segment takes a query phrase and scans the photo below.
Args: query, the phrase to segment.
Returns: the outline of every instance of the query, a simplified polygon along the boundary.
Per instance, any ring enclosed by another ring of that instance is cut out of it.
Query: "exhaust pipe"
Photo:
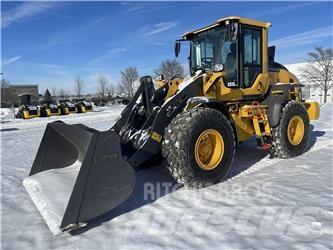
[[[70,125],[58,121],[48,124],[40,145],[29,176],[22,183],[53,234],[57,235],[62,232],[85,226],[88,221],[117,207],[130,197],[135,185],[135,174],[133,169],[127,161],[122,157],[121,144],[119,136],[111,130],[102,132],[92,129],[81,124]]]

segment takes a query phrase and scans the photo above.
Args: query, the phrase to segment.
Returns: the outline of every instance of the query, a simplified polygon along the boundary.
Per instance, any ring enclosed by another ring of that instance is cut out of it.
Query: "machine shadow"
[[[0,129],[0,132],[3,132],[16,131],[20,129],[16,128],[2,128],[4,129]]]
[[[306,150],[306,152],[308,151],[314,146],[316,142],[318,137],[322,137],[326,132],[325,131],[321,131],[317,130],[314,131],[314,127],[311,123],[310,127],[310,131],[309,140]]]
[[[182,187],[178,184],[176,182],[168,172],[165,161],[162,164],[148,168],[139,169],[136,173],[136,184],[134,192],[128,200],[116,208],[90,221],[87,226],[70,232],[73,235],[78,235],[90,230],[101,225],[105,222],[107,222],[120,215],[130,212],[147,204],[152,203],[158,199],[175,191]],[[249,168],[262,159],[267,156],[267,153],[257,147],[255,138],[254,138],[242,143],[237,149],[233,165],[228,175],[227,179],[233,178]],[[313,131],[314,128],[311,124],[310,133],[310,138],[307,151],[314,145],[318,137],[322,136],[326,133],[322,131]],[[158,189],[158,195],[156,195],[145,194],[145,184],[152,188]],[[163,184],[167,184],[175,188],[166,189],[160,186]]]
[[[267,153],[261,149],[258,148],[256,142],[255,138],[251,138],[251,139],[240,144],[236,152],[233,164],[229,172],[227,179],[230,179],[236,176],[242,172],[246,170],[258,162],[262,159],[267,156]]]
[[[70,232],[73,235],[81,234],[91,229],[100,225],[105,222],[109,221],[116,217],[141,207],[145,205],[153,202],[159,198],[164,196],[173,191],[177,188],[181,187],[172,177],[168,172],[164,162],[162,164],[148,168],[143,168],[136,171],[136,182],[134,191],[128,200],[127,200],[122,204],[114,209],[90,221],[87,226]],[[169,192],[166,192],[166,189],[161,187],[162,184],[167,184],[170,186],[176,188],[170,188]],[[145,188],[150,190],[152,192],[145,192]]]
[[[76,235],[84,233],[89,230],[111,220],[116,217],[134,210],[152,202],[181,188],[182,188],[173,178],[168,172],[165,161],[162,164],[148,168],[139,169],[136,173],[136,185],[133,193],[130,198],[118,207],[90,221],[87,226],[70,232],[72,235]],[[231,178],[246,170],[266,156],[266,153],[256,147],[256,143],[254,139],[249,141],[245,142],[237,149],[235,159],[231,170],[227,178]],[[145,194],[145,189],[152,188],[156,190],[155,195],[150,195],[153,193]],[[172,187],[168,189],[162,187],[163,183]]]

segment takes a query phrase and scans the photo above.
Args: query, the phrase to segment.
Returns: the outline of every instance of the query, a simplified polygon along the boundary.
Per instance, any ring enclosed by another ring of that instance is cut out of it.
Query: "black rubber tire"
[[[47,117],[47,113],[46,108],[42,107],[40,110],[40,117]]]
[[[81,106],[78,106],[78,113],[84,113],[83,110],[83,106],[79,105]]]
[[[23,119],[23,112],[21,111],[19,111],[16,116],[16,118],[21,119]]]
[[[274,157],[283,158],[291,158],[300,155],[305,152],[309,139],[309,132],[310,126],[309,119],[306,108],[304,106],[301,102],[293,100],[288,102],[284,107],[281,116],[280,121],[278,126],[272,129],[272,146],[269,150],[269,154]],[[289,142],[287,133],[289,121],[296,115],[300,116],[304,123],[304,135],[302,141],[298,145],[294,145]]]
[[[201,188],[209,186],[222,180],[226,177],[232,164],[234,158],[236,145],[234,132],[230,121],[219,111],[212,109],[199,107],[197,108],[182,112],[173,119],[165,131],[164,139],[162,143],[162,153],[168,164],[168,170],[177,182],[191,188]],[[218,166],[211,170],[205,170],[199,167],[195,159],[195,155],[194,150],[196,141],[200,134],[207,129],[215,129],[222,135],[224,143],[224,154],[222,159]]]

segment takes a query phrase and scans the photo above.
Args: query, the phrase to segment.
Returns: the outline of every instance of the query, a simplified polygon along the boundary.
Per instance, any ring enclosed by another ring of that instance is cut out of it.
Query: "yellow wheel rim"
[[[288,137],[288,139],[291,144],[296,146],[297,145],[302,141],[304,134],[304,124],[303,119],[299,116],[297,115],[293,117],[292,118],[289,122],[287,131]]]
[[[198,138],[195,145],[195,157],[196,161],[200,168],[207,170],[211,170],[217,167],[221,161],[223,157],[224,151],[224,143],[223,139],[221,135],[217,130],[213,129],[209,129],[202,132]]]

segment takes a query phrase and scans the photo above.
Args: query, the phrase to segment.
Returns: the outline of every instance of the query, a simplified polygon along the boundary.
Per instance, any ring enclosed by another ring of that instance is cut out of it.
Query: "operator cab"
[[[190,41],[190,53],[189,60],[191,75],[193,76],[199,70],[218,72],[222,71],[224,74],[224,82],[226,87],[231,88],[248,88],[252,86],[260,73],[267,73],[268,69],[267,62],[263,57],[267,57],[267,28],[271,26],[271,23],[262,22],[240,17],[227,17],[220,20],[216,23],[198,30],[184,34],[182,39],[176,41],[175,48],[175,55],[178,56],[180,49],[180,41]]]

